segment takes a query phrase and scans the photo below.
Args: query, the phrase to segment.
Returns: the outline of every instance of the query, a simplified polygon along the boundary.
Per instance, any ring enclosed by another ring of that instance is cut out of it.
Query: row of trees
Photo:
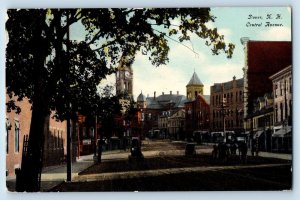
[[[153,65],[157,66],[168,63],[169,41],[174,40],[180,42],[190,39],[190,34],[195,34],[205,40],[206,45],[211,47],[212,53],[216,55],[223,51],[230,59],[234,48],[234,44],[225,44],[223,36],[218,34],[217,29],[208,29],[206,23],[215,21],[215,17],[211,15],[209,8],[157,9],[146,8],[148,9],[122,8],[124,9],[33,9],[29,10],[23,9],[11,9],[7,10],[8,19],[6,23],[6,28],[9,38],[6,51],[6,87],[9,97],[17,96],[19,102],[27,97],[32,105],[32,116],[29,137],[29,146],[28,150],[31,157],[26,173],[29,174],[27,191],[34,191],[38,190],[36,181],[38,176],[36,168],[39,164],[42,156],[40,150],[43,145],[43,135],[44,125],[50,112],[54,111],[57,120],[64,120],[71,117],[72,113],[78,112],[85,114],[97,115],[100,119],[104,117],[114,109],[117,103],[116,98],[109,94],[109,90],[101,95],[97,91],[97,86],[106,76],[115,72],[115,67],[123,56],[125,64],[129,65],[134,62],[135,54],[140,51],[147,55]],[[69,37],[69,30],[72,25],[81,23],[84,27],[86,34],[82,41],[71,41]],[[11,98],[7,103],[7,111],[15,110],[18,114],[21,110]],[[181,23],[177,25],[172,24],[173,19],[178,19]]]

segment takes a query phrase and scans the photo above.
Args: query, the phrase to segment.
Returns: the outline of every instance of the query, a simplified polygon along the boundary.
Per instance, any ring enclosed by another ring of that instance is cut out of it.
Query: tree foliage
[[[73,111],[78,110],[82,107],[86,108],[97,103],[96,95],[96,87],[106,75],[113,73],[116,65],[120,60],[121,55],[127,58],[127,64],[132,64],[137,50],[147,54],[153,65],[157,66],[168,63],[169,38],[181,42],[190,39],[191,32],[206,40],[206,44],[210,46],[213,54],[218,54],[222,51],[231,58],[234,44],[225,44],[223,36],[218,34],[217,29],[208,29],[206,23],[215,21],[215,17],[211,15],[209,8],[145,9],[123,9],[66,9],[8,10],[8,20],[5,26],[9,36],[9,42],[7,48],[7,72],[7,91],[10,96],[17,95],[20,100],[26,96],[32,101],[37,77],[42,77],[39,87],[44,89],[49,100],[47,109],[56,111],[58,119],[64,119],[70,110],[69,104],[71,101]],[[70,26],[75,23],[82,23],[86,30],[86,36],[83,41],[68,41],[67,32]],[[8,102],[8,108],[14,109],[13,102]],[[175,20],[179,20],[179,25],[171,24]]]

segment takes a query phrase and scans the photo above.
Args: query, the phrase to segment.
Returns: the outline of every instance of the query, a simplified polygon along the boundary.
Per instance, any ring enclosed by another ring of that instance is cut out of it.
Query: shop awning
[[[284,137],[286,134],[291,133],[291,126],[286,126],[288,127],[284,127],[278,130],[274,133],[273,133],[272,137]]]

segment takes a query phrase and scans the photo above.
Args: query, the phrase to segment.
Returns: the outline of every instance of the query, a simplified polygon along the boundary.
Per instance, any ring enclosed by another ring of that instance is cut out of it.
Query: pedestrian
[[[125,152],[127,149],[127,138],[124,137],[123,142],[123,148]]]
[[[248,148],[246,143],[244,142],[240,142],[239,144],[240,158],[241,162],[244,164],[246,163],[247,157],[247,152]]]
[[[256,151],[256,141],[254,140],[252,140],[251,147],[251,152],[252,156],[254,156]]]
[[[237,146],[235,142],[232,142],[230,146],[231,155],[236,155]]]
[[[99,139],[98,142],[98,163],[101,163],[102,151],[103,145],[105,145],[105,140],[103,139]]]
[[[212,157],[213,159],[217,159],[218,157],[218,149],[217,145],[213,145]]]
[[[257,134],[256,139],[256,148],[255,146],[256,152],[256,156],[260,155],[259,154],[259,139]]]

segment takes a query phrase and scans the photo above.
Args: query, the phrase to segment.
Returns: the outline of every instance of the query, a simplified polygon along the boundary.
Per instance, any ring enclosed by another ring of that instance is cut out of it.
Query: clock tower
[[[123,61],[123,58],[121,58],[121,61],[118,67],[116,74],[116,94],[119,95],[124,95],[125,99],[126,98],[132,99],[133,95],[133,71],[131,67],[132,66],[126,66]]]

